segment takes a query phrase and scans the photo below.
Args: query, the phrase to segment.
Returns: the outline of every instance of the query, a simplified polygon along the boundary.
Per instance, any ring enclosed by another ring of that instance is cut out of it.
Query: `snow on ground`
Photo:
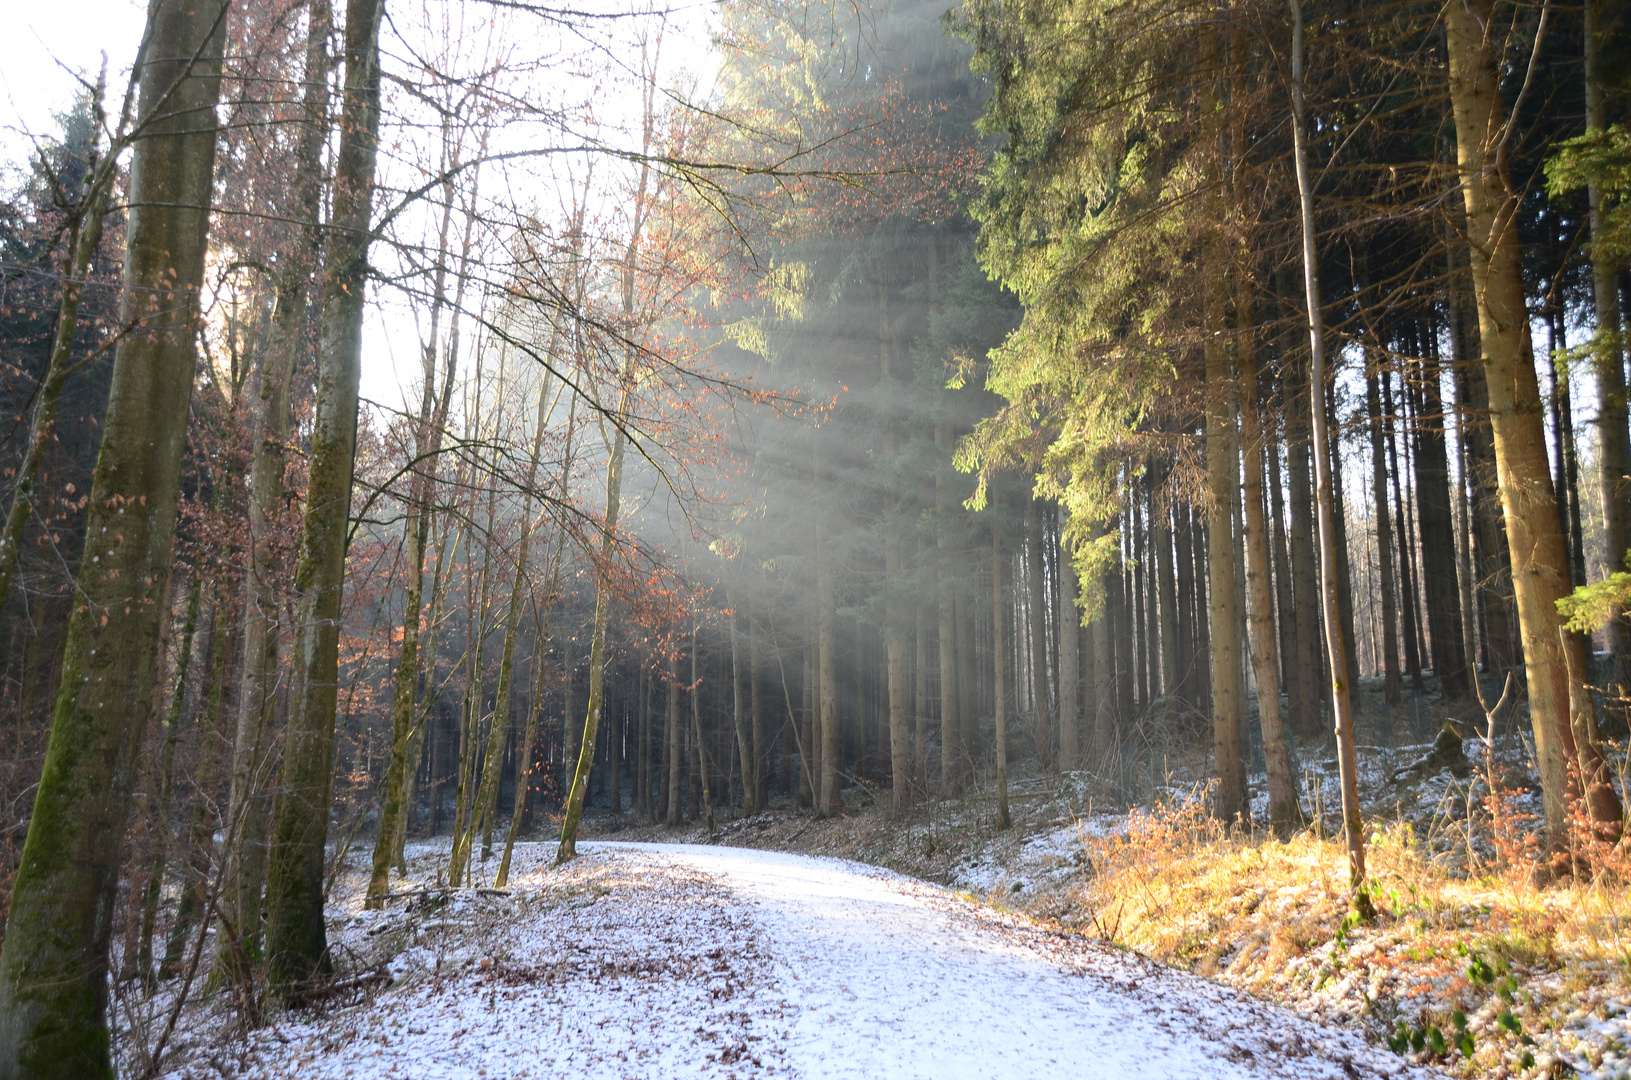
[[[1044,928],[913,879],[850,862],[739,848],[595,843],[565,869],[547,869],[553,845],[524,845],[509,895],[427,889],[414,911],[362,912],[354,898],[331,908],[336,940],[363,959],[387,961],[397,982],[361,1005],[320,1014],[289,1014],[232,1047],[182,1055],[171,1076],[358,1078],[797,1076],[844,1078],[1209,1078],[1433,1076],[1349,1033],[1318,1026],[1222,986],[1073,935]],[[409,868],[426,872],[440,852],[422,847]]]

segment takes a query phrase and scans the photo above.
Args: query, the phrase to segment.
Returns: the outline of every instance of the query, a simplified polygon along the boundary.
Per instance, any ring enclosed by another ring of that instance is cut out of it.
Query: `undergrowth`
[[[1079,924],[1121,945],[1286,1003],[1328,1022],[1358,1024],[1402,1054],[1465,1076],[1566,1076],[1583,1069],[1618,1076],[1623,1037],[1591,1037],[1625,1010],[1631,964],[1631,908],[1625,887],[1624,848],[1599,854],[1596,873],[1542,889],[1533,882],[1538,843],[1516,835],[1501,838],[1494,858],[1477,860],[1472,872],[1455,873],[1407,820],[1376,824],[1369,838],[1368,887],[1378,918],[1369,925],[1355,921],[1348,900],[1346,846],[1310,830],[1282,842],[1269,835],[1227,828],[1208,816],[1198,792],[1129,812],[1123,829],[1104,835],[1082,834],[1091,870],[1068,893]],[[1491,798],[1499,828],[1501,797]]]

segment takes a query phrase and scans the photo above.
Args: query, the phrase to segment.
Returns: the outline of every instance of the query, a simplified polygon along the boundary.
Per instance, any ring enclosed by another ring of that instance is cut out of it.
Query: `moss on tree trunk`
[[[137,754],[153,702],[161,624],[168,610],[172,547],[195,361],[199,286],[204,272],[226,0],[195,4],[154,0],[140,88],[121,323],[139,326],[116,349],[103,441],[91,489],[85,551],[69,626],[51,734],[13,893],[0,969],[0,1077],[84,1077],[113,1075],[106,1015],[108,949],[123,835],[128,821]]]

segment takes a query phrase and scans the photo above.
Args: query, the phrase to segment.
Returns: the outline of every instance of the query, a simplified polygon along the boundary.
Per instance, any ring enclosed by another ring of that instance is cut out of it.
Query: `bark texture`
[[[349,0],[346,11],[344,100],[324,284],[324,311],[308,489],[295,582],[298,596],[293,693],[278,806],[273,824],[267,887],[267,961],[272,984],[285,998],[297,998],[330,968],[323,914],[323,874],[332,780],[332,744],[338,686],[338,650],[355,447],[361,348],[379,111],[379,32],[384,0]]]
[[[49,743],[13,890],[0,971],[0,1078],[112,1077],[106,1009],[109,938],[137,755],[152,708],[162,624],[168,612],[172,549],[196,355],[199,291],[203,282],[227,0],[153,0],[140,83],[121,323],[140,325],[116,349],[103,439],[90,494],[85,549],[67,633]]]
[[[1504,152],[1505,110],[1500,97],[1498,45],[1483,31],[1492,17],[1491,0],[1466,0],[1446,7],[1449,84],[1457,134],[1458,170],[1461,178],[1473,282],[1501,502],[1512,563],[1512,576],[1526,669],[1526,680],[1547,826],[1554,843],[1561,842],[1566,827],[1572,735],[1570,717],[1572,684],[1555,602],[1570,591],[1567,551],[1559,521],[1546,449],[1522,275],[1522,251],[1515,218],[1518,206]]]

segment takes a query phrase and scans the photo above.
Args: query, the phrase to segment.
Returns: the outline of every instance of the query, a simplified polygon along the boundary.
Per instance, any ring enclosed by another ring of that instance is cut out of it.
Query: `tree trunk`
[[[1518,200],[1512,188],[1504,149],[1505,115],[1499,92],[1499,66],[1493,42],[1483,30],[1492,17],[1490,0],[1468,0],[1446,7],[1451,99],[1456,123],[1458,156],[1501,499],[1512,560],[1513,581],[1526,667],[1526,680],[1548,832],[1553,844],[1564,843],[1570,799],[1569,760],[1571,693],[1580,697],[1585,689],[1571,680],[1555,602],[1569,592],[1567,554],[1558,520],[1546,451],[1522,276],[1522,250],[1515,222]]]
[[[1236,602],[1237,552],[1232,513],[1239,495],[1239,442],[1234,419],[1236,374],[1230,362],[1227,326],[1229,278],[1219,195],[1211,200],[1219,220],[1203,242],[1203,261],[1206,266],[1202,300],[1207,331],[1204,342],[1206,505],[1213,737],[1218,782],[1213,805],[1214,815],[1227,824],[1250,816],[1245,764],[1242,754],[1244,691],[1239,644],[1235,631],[1239,614]],[[1212,147],[1219,146],[1218,131],[1204,136]],[[1216,179],[1218,164],[1209,157],[1209,169]]]
[[[914,665],[914,718],[915,726],[912,765],[912,780],[915,792],[924,793],[928,792],[927,757],[927,736],[929,725],[929,624],[924,603],[920,602],[916,606],[915,648]]]
[[[680,711],[680,690],[677,660],[678,641],[670,641],[670,647],[673,653],[670,657],[668,671],[667,756],[668,767],[666,785],[667,797],[665,809],[665,824],[669,827],[676,827],[680,824],[682,807],[682,759]]]
[[[733,720],[737,739],[742,779],[744,812],[751,815],[758,812],[758,769],[754,754],[752,734],[749,727],[748,705],[744,683],[747,675],[742,662],[739,622],[741,615],[733,610],[729,617],[729,633],[731,653],[732,698]]]
[[[1318,279],[1312,181],[1307,163],[1303,85],[1303,24],[1300,0],[1289,0],[1293,15],[1292,84],[1295,169],[1298,183],[1306,313],[1310,339],[1310,403],[1312,444],[1315,450],[1316,508],[1320,548],[1322,612],[1331,676],[1345,837],[1349,860],[1353,911],[1368,922],[1374,915],[1365,886],[1365,840],[1359,802],[1351,704],[1341,612],[1334,499],[1326,424],[1323,325]]]
[[[266,834],[271,811],[271,783],[276,768],[273,729],[281,627],[280,592],[289,568],[273,537],[284,506],[286,457],[290,420],[290,385],[303,332],[309,288],[320,255],[323,178],[321,152],[327,132],[328,42],[333,23],[329,0],[315,0],[309,5],[301,125],[295,152],[295,214],[301,229],[277,274],[275,307],[268,342],[262,354],[259,393],[260,408],[249,481],[249,577],[246,604],[244,662],[233,751],[222,896],[223,917],[237,926],[238,948],[223,934],[215,958],[216,976],[238,985],[248,980],[260,959],[262,890],[266,861]]]
[[[226,0],[190,4],[153,0],[141,71],[138,122],[147,124],[132,161],[122,324],[142,324],[117,347],[85,530],[87,542],[65,640],[60,682],[47,749],[12,894],[0,972],[0,1075],[48,1078],[112,1075],[111,1042],[106,1020],[108,951],[118,875],[138,756],[154,699],[158,647],[168,602],[172,549],[196,355],[199,291],[203,284]]]
[[[974,597],[961,592],[954,599],[958,707],[957,713],[960,724],[959,742],[963,752],[957,763],[961,781],[965,783],[971,778],[975,757],[980,751],[982,741],[978,727],[976,679],[979,672],[975,652],[975,626]],[[966,548],[958,552],[966,580],[973,580],[972,553]]]
[[[815,739],[819,742],[818,817],[827,818],[835,815],[839,797],[838,790],[837,759],[840,752],[835,619],[832,573],[829,554],[824,550],[818,553],[816,602],[818,606],[818,678],[819,710]]]
[[[636,795],[634,809],[637,815],[645,819],[648,824],[656,824],[651,795],[651,766],[652,762],[651,721],[651,707],[652,681],[649,670],[642,664],[640,687],[640,711],[637,737],[638,755],[635,773]]]
[[[1384,698],[1390,710],[1402,704],[1402,678],[1399,664],[1392,533],[1388,501],[1387,461],[1384,446],[1382,418],[1377,373],[1372,369],[1366,373],[1367,405],[1371,430],[1373,498],[1376,525],[1380,580],[1379,584],[1382,628],[1381,647],[1384,676]]]
[[[523,599],[526,594],[527,569],[533,530],[533,493],[550,403],[551,380],[546,373],[539,390],[533,441],[525,482],[521,516],[521,528],[501,650],[500,667],[482,782],[478,799],[482,823],[482,861],[491,857],[492,831],[496,817],[502,776],[502,753],[509,739],[511,682],[513,677],[515,644],[518,637]],[[520,792],[519,779],[523,766],[517,765],[517,800]],[[517,816],[512,811],[512,824]]]
[[[577,765],[569,792],[556,859],[557,866],[575,856],[575,842],[584,807],[604,693],[605,635],[611,600],[610,565],[615,553],[615,533],[619,515],[621,486],[626,438],[621,426],[614,436],[607,473],[605,518],[601,526],[601,565],[599,569],[589,662],[589,697]],[[629,395],[627,388],[630,371],[624,371],[624,389],[620,394],[617,410],[619,416],[626,414]],[[710,806],[710,835],[712,831],[712,815]]]
[[[297,997],[307,985],[330,970],[323,914],[323,870],[331,791],[333,734],[337,699],[338,651],[346,546],[351,502],[372,197],[379,110],[379,30],[384,0],[348,0],[345,35],[345,85],[324,291],[324,315],[307,497],[295,585],[299,595],[294,659],[295,683],[267,882],[267,950],[272,984],[287,998]]]
[[[699,815],[705,814],[708,834],[711,841],[715,832],[714,810],[709,778],[708,759],[701,721],[701,679],[698,673],[698,651],[697,630],[693,629],[691,637],[691,704],[692,734],[696,750],[695,757],[695,775],[699,781],[699,789],[694,793]]]
[[[1592,253],[1593,304],[1596,328],[1592,344],[1593,369],[1596,377],[1598,409],[1598,485],[1603,514],[1606,561],[1602,573],[1606,576],[1622,569],[1631,544],[1631,443],[1628,425],[1624,344],[1616,276],[1617,266],[1607,255]],[[1601,0],[1584,0],[1584,39],[1586,127],[1589,134],[1606,131],[1602,60]],[[1631,628],[1623,616],[1608,623],[1609,647],[1617,659],[1615,680],[1624,687],[1631,679],[1626,656],[1631,653]],[[1606,228],[1604,194],[1596,183],[1588,186],[1588,219],[1593,240],[1601,238]]]
[[[1295,767],[1284,730],[1279,697],[1279,661],[1265,508],[1262,447],[1263,441],[1255,347],[1254,324],[1250,281],[1242,269],[1237,284],[1237,319],[1244,329],[1237,342],[1237,365],[1239,370],[1242,459],[1245,471],[1242,493],[1246,590],[1250,627],[1249,645],[1257,689],[1259,717],[1269,796],[1269,821],[1284,836],[1304,821],[1297,793]]]
[[[1008,801],[1008,777],[1007,732],[1008,710],[1007,669],[1009,660],[1004,630],[1007,612],[1007,601],[1005,596],[1003,566],[1006,557],[1003,549],[1000,528],[994,520],[992,527],[993,637],[993,678],[996,770],[999,830],[1006,830],[1012,827]],[[1028,516],[1034,524],[1035,516],[1032,512]]]
[[[1212,584],[1209,579],[1208,544],[1204,508],[1190,507],[1188,523],[1191,553],[1194,560],[1194,576],[1193,585],[1195,604],[1193,631],[1195,657],[1196,704],[1210,704],[1212,700],[1210,639],[1215,629],[1211,623],[1209,612],[1209,592]],[[1233,579],[1224,578],[1226,584]]]
[[[1405,472],[1401,467],[1397,447],[1397,418],[1404,414],[1393,398],[1390,371],[1383,369],[1379,380],[1385,417],[1385,434],[1391,471],[1394,477],[1394,518],[1397,534],[1405,674],[1410,676],[1413,691],[1420,693],[1425,690],[1419,620],[1417,614],[1417,590],[1413,556],[1414,546],[1410,521],[1406,513]]]
[[[1064,771],[1074,771],[1080,767],[1081,721],[1081,693],[1080,648],[1081,613],[1077,603],[1077,578],[1070,544],[1062,542],[1059,563],[1059,733],[1060,747],[1059,768]]]
[[[1426,336],[1420,383],[1420,409],[1417,414],[1415,466],[1418,509],[1431,662],[1446,702],[1467,700],[1471,689],[1462,645],[1448,457],[1445,435],[1445,411],[1441,394],[1436,332]]]
[[[1174,571],[1173,540],[1170,524],[1171,507],[1158,494],[1152,504],[1152,541],[1155,551],[1162,681],[1162,693],[1165,698],[1165,715],[1168,731],[1174,731],[1179,718],[1181,702],[1180,688],[1181,678],[1179,641],[1179,609]]]
[[[1045,770],[1057,770],[1058,759],[1055,753],[1055,738],[1047,658],[1041,525],[1037,499],[1027,496],[1024,516],[1027,571],[1026,581],[1029,612],[1030,650],[1032,694],[1035,713],[1035,739],[1039,765]]]

